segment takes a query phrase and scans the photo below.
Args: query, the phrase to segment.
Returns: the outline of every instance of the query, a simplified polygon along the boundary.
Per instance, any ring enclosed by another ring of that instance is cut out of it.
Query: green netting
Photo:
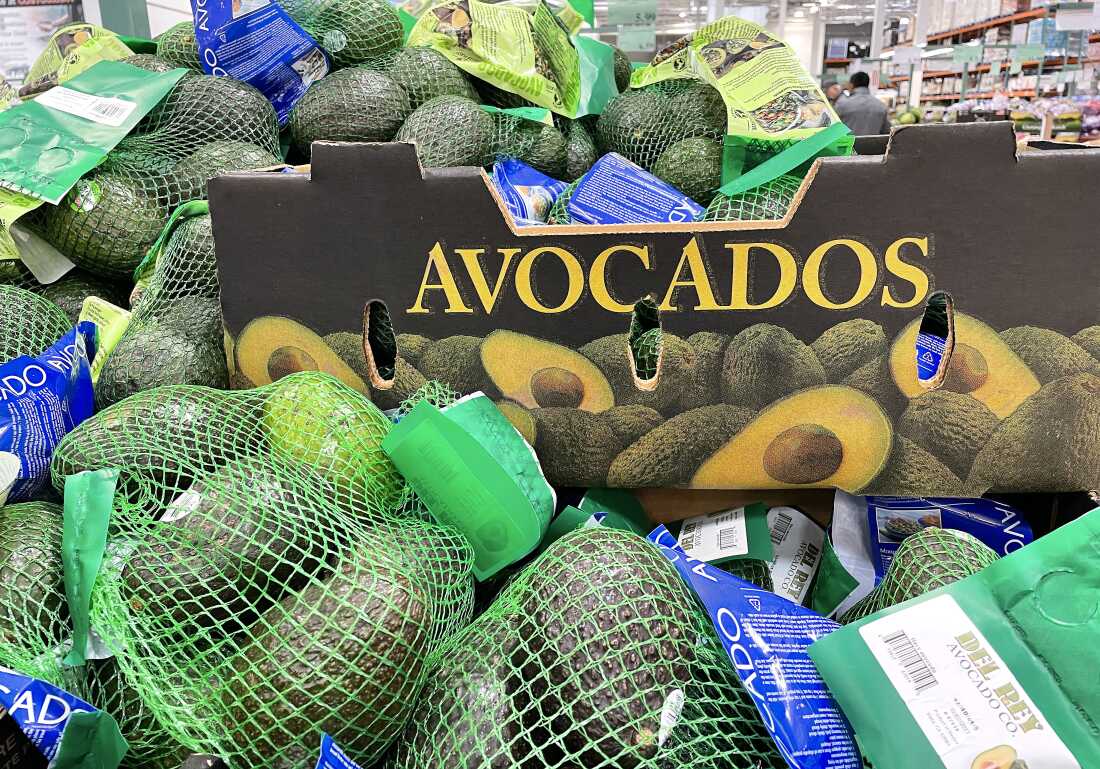
[[[71,323],[76,324],[85,299],[89,296],[96,296],[118,306],[124,307],[128,306],[129,283],[106,280],[79,269],[74,269],[54,283],[37,287],[37,291],[60,307],[68,317]]]
[[[517,158],[553,178],[560,179],[565,177],[569,159],[566,137],[554,126],[540,123],[505,113],[497,113],[492,116],[494,126],[493,153],[495,158],[510,157]]]
[[[719,193],[713,198],[703,216],[701,221],[765,221],[782,219],[787,213],[801,186],[802,178],[792,175],[785,175],[733,196],[729,196]]]
[[[103,277],[128,279],[164,226],[171,212],[184,201],[206,198],[206,180],[223,172],[266,167],[280,163],[278,123],[270,102],[255,88],[231,78],[189,74],[182,78],[163,101],[108,156],[100,167],[82,179],[58,206],[44,205],[28,216],[28,223],[80,267]]]
[[[184,21],[176,24],[155,38],[157,46],[156,55],[174,67],[184,67],[201,73],[203,69],[199,58],[198,48],[192,21]]]
[[[708,137],[691,137],[677,142],[664,151],[654,165],[653,173],[675,187],[697,203],[707,205],[715,195],[722,181],[722,170],[723,162],[721,142]]]
[[[547,218],[548,224],[559,224],[557,225],[569,224],[573,221],[568,209],[569,202],[572,194],[580,181],[578,180],[569,184],[559,195],[555,200],[548,213]]]
[[[407,47],[399,50],[386,65],[385,71],[406,90],[413,110],[434,97],[447,95],[460,96],[476,101],[480,100],[478,93],[464,72],[437,51],[427,47]]]
[[[491,162],[495,129],[493,117],[472,100],[457,96],[440,96],[429,100],[410,114],[395,136],[395,141],[415,143],[421,164],[426,167],[465,166],[484,166]]]
[[[293,374],[265,387],[233,393],[180,385],[139,393],[94,416],[67,435],[53,457],[54,484],[75,470],[96,467],[120,468],[108,553],[92,597],[92,623],[135,695],[173,739],[192,752],[223,756],[231,766],[302,767],[314,760],[321,730],[329,733],[359,765],[370,766],[398,735],[428,674],[428,657],[471,616],[473,597],[470,548],[457,532],[431,523],[379,447],[391,424],[365,397],[323,373]]]
[[[436,380],[429,380],[400,405],[398,411],[398,418],[402,418],[410,412],[420,401],[426,401],[436,407],[442,409],[454,403],[463,396],[446,384]]]
[[[41,285],[20,259],[0,259],[0,285],[14,286],[30,290],[37,290]]]
[[[964,532],[934,527],[928,527],[906,537],[896,552],[883,580],[874,590],[845,613],[839,620],[845,625],[874,613],[958,581],[976,573],[998,559],[997,554],[978,539]]]
[[[173,231],[157,261],[148,285],[136,299],[130,324],[102,368],[96,387],[96,406],[102,409],[138,392],[166,385],[201,385],[222,389],[229,388],[229,377],[225,352],[217,270],[210,215],[187,218]]]
[[[774,587],[769,564],[765,561],[757,559],[745,558],[722,563],[721,568],[731,574],[752,583],[764,590],[773,591]]]
[[[72,325],[63,311],[51,301],[30,291],[14,286],[0,285],[0,362],[6,362],[21,355],[37,356],[64,335]]]
[[[404,29],[395,8],[384,0],[283,0],[279,3],[295,21],[299,24],[332,56],[334,68],[343,68],[363,63],[400,48],[404,38]]]
[[[288,123],[293,143],[300,154],[308,158],[312,142],[318,140],[380,142],[391,141],[412,110],[408,95],[394,79],[385,74],[362,67],[354,67],[335,72],[312,85],[294,108]]]
[[[566,168],[563,180],[571,182],[580,178],[598,160],[598,151],[591,135],[581,122],[575,120],[570,122],[565,132],[567,137],[566,158]]]
[[[669,562],[643,537],[612,529],[584,528],[563,536],[525,570],[475,622],[444,645],[431,661],[429,682],[387,767],[391,769],[436,769],[440,767],[575,769],[579,767],[777,769],[785,765],[705,617]]]
[[[122,62],[151,72],[162,73],[170,71],[178,66],[170,61],[155,54],[135,54],[121,60]]]

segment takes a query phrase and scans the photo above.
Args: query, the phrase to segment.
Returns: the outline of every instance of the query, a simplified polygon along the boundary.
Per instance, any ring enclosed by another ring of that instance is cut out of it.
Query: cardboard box
[[[386,358],[376,317],[366,358],[360,335],[367,303],[384,302],[398,335],[399,354],[428,378],[444,378],[459,391],[482,389],[501,402],[536,448],[549,478],[559,486],[693,486],[698,488],[841,487],[855,492],[942,495],[999,491],[1076,491],[1100,486],[1096,436],[1077,434],[1097,405],[1100,379],[1049,378],[1100,365],[1090,357],[1059,357],[1052,344],[1100,321],[1100,223],[1090,191],[1100,173],[1100,154],[1085,150],[1017,156],[1010,122],[908,127],[894,131],[885,155],[819,160],[783,221],[604,227],[511,227],[486,175],[472,167],[421,172],[410,145],[321,143],[314,147],[312,175],[237,173],[212,180],[210,192],[226,326],[236,340],[237,383],[260,384],[294,364],[331,370],[389,406],[420,380],[411,374],[384,381],[371,361]],[[926,392],[916,381],[914,339],[927,299],[938,290],[953,296],[955,345],[946,386],[970,394],[940,394],[909,410],[910,398]],[[635,302],[650,295],[660,304],[664,338],[655,379],[639,381],[626,341]]]

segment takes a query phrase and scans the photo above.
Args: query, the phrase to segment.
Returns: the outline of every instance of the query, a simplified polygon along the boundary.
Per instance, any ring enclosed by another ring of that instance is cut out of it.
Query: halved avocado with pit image
[[[1040,389],[1039,380],[1026,364],[993,329],[978,319],[956,311],[953,316],[955,343],[941,387],[946,390],[970,395],[983,403],[1001,419],[1009,415],[1025,400]],[[910,399],[929,392],[917,378],[915,346],[921,319],[916,319],[902,330],[891,347],[889,359],[891,373],[900,392]]]
[[[845,386],[827,385],[807,389],[778,400],[759,413],[756,418],[713,454],[695,472],[689,485],[694,488],[739,488],[834,487],[853,491],[867,485],[883,468],[889,455],[894,433],[891,422],[880,406],[863,392]]]
[[[366,383],[320,336],[307,327],[290,318],[279,316],[261,316],[250,321],[240,333],[234,345],[236,370],[254,386],[268,384],[289,374],[304,371],[321,371],[332,375],[359,392],[368,393]]]
[[[1016,765],[1024,763],[1017,760],[1017,752],[1013,747],[1006,745],[1000,745],[982,752],[972,761],[971,769],[1017,769]],[[1025,763],[1018,769],[1026,769]]]
[[[490,334],[481,345],[481,361],[486,373],[503,396],[527,408],[556,407],[576,408],[595,413],[605,411],[616,404],[609,381],[596,365],[578,352],[555,343],[507,330],[497,330]]]

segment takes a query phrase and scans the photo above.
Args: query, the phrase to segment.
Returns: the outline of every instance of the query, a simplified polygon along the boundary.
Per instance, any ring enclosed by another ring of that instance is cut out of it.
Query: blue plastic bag
[[[492,177],[495,186],[517,225],[522,226],[544,224],[554,202],[567,186],[564,182],[552,178],[529,165],[515,158],[505,158],[494,163]]]
[[[323,734],[317,763],[314,769],[361,769],[358,765],[349,759],[343,751],[328,734]]]
[[[0,365],[0,451],[18,457],[21,469],[8,497],[9,503],[37,498],[49,481],[49,469],[53,451],[64,435],[93,414],[94,405],[90,360],[95,355],[95,324],[83,322],[71,330],[56,343],[37,357],[22,356]]]
[[[671,185],[616,153],[608,153],[598,160],[580,180],[569,201],[568,210],[573,222],[595,224],[652,223],[679,223],[695,221],[705,212],[704,208]]]

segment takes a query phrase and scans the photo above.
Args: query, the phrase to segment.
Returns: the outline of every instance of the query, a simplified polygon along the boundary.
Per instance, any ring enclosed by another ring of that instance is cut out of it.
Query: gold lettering
[[[976,651],[980,647],[980,643],[976,637],[972,632],[968,632],[960,636],[957,636],[956,639],[965,651],[970,652]]]
[[[754,310],[765,309],[777,306],[787,300],[793,292],[797,281],[797,263],[789,250],[776,243],[747,243],[725,244],[732,254],[732,289],[731,302],[728,309],[743,310]],[[776,260],[780,269],[779,284],[771,297],[762,303],[751,304],[748,297],[750,276],[750,255],[753,249],[763,250],[771,254]]]
[[[903,302],[895,299],[888,284],[883,286],[881,305],[899,308],[911,308],[923,301],[929,290],[929,277],[920,267],[902,260],[900,254],[902,246],[909,244],[917,246],[923,256],[928,257],[928,238],[903,237],[897,240],[888,247],[885,254],[885,268],[888,273],[913,285],[914,291],[911,299]]]
[[[508,268],[513,257],[520,252],[520,248],[497,249],[503,258],[492,290],[489,289],[479,258],[484,253],[484,249],[455,249],[457,254],[461,257],[476,292],[487,314],[491,314],[496,301],[499,296]]]
[[[720,306],[716,303],[709,277],[696,238],[693,237],[685,246],[671,282],[659,307],[661,311],[674,312],[678,309],[674,301],[677,290],[681,287],[690,287],[694,289],[698,300],[694,310],[708,310],[731,309]],[[680,280],[686,264],[691,277],[686,280]]]
[[[560,313],[571,308],[580,299],[584,286],[584,272],[575,256],[562,248],[551,246],[543,246],[532,250],[525,254],[517,266],[516,275],[516,289],[522,302],[531,309],[546,314]],[[565,267],[568,281],[566,296],[559,305],[552,307],[544,305],[534,293],[531,273],[536,259],[543,254],[552,254],[558,258]]]
[[[857,306],[869,296],[877,280],[878,267],[874,255],[863,243],[849,239],[837,239],[822,244],[809,255],[804,266],[802,281],[804,291],[814,304],[827,309],[840,310]],[[834,303],[824,295],[820,281],[820,270],[825,257],[834,246],[844,246],[851,250],[856,256],[860,264],[860,281],[855,292],[847,302]]]
[[[430,311],[423,305],[427,290],[442,290],[448,303],[445,313],[473,313],[472,309],[465,305],[457,286],[440,243],[436,242],[430,251],[419,291],[415,303],[405,311],[410,314],[425,313]],[[429,279],[433,266],[439,279],[440,283],[430,283]]]
[[[589,283],[590,291],[597,304],[611,312],[628,313],[633,312],[633,305],[622,303],[614,298],[607,286],[606,277],[606,270],[607,264],[612,256],[620,252],[634,255],[639,259],[646,270],[650,270],[650,260],[648,247],[641,247],[623,244],[610,247],[602,251],[594,260],[589,272]]]

